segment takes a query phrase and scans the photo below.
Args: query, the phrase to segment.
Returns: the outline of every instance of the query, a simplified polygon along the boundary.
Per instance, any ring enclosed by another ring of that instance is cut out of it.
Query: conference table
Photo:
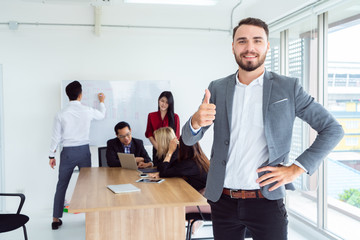
[[[68,211],[71,213],[81,212],[85,213],[86,236],[86,240],[117,240],[121,239],[132,240],[185,240],[185,206],[202,206],[207,205],[206,199],[181,178],[166,178],[162,183],[136,183],[139,178],[139,171],[119,168],[93,167],[91,168],[81,168],[70,204]],[[136,192],[115,194],[107,188],[107,185],[125,184],[130,183],[141,190]]]

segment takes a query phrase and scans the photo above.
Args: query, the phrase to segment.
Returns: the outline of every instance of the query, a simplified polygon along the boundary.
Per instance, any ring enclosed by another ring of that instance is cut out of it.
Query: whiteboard
[[[82,104],[88,106],[99,109],[99,101],[97,97],[98,93],[103,92],[105,95],[106,116],[104,120],[96,121],[92,121],[90,133],[90,145],[99,146],[106,146],[106,141],[115,137],[114,126],[121,121],[125,121],[130,124],[132,131],[132,136],[143,140],[145,145],[151,145],[150,141],[145,136],[148,113],[153,112],[158,110],[158,98],[162,91],[170,91],[170,81],[116,81],[94,80],[78,80],[82,86],[83,95],[81,100]],[[65,91],[65,87],[74,80],[63,80],[61,87],[61,104],[64,108],[69,101]]]

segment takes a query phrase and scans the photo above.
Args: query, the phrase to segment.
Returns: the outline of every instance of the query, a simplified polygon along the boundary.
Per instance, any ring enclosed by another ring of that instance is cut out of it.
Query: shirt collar
[[[77,100],[73,100],[69,102],[69,104],[76,105],[82,104],[81,103],[81,102]]]
[[[131,148],[132,140],[129,145],[125,145],[121,143],[124,148],[127,147],[127,148]]]
[[[249,85],[253,85],[257,83],[261,86],[263,86],[263,83],[265,71],[264,71],[262,75],[261,75],[250,83]],[[246,84],[242,84],[239,80],[238,75],[238,70],[235,75],[236,75],[236,85],[244,85]]]

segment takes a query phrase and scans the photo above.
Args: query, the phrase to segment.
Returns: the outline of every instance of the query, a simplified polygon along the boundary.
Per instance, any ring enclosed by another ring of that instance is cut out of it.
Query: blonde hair
[[[158,145],[157,153],[156,155],[159,159],[165,156],[169,149],[169,145],[171,140],[175,138],[176,138],[176,136],[172,128],[168,127],[158,128],[154,133],[154,136],[156,141]]]

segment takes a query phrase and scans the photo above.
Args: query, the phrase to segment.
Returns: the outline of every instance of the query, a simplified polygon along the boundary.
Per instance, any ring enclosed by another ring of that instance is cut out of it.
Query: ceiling
[[[123,3],[123,0],[110,0],[110,4],[105,4],[101,8],[101,24],[114,25],[143,26],[153,26],[182,28],[195,28],[228,30],[232,29],[232,25],[237,23],[240,19],[251,16],[260,18],[266,22],[270,22],[275,20],[307,5],[317,0],[218,0],[217,4],[213,6],[164,5],[156,4],[131,4]],[[0,0],[0,5],[6,4],[14,10],[2,12],[0,6],[0,22],[15,20],[19,22],[62,23],[71,23],[94,24],[94,7],[91,1],[104,1],[102,0]]]

